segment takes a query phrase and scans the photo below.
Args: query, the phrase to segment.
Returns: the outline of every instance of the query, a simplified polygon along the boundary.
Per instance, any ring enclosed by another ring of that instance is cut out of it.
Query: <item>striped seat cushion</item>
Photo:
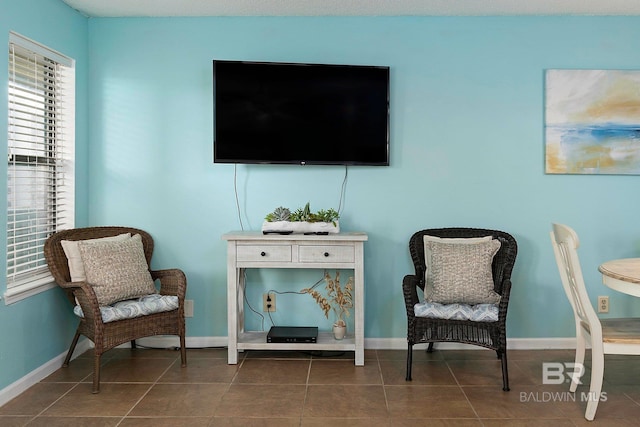
[[[153,294],[134,299],[126,300],[115,303],[109,306],[101,306],[100,309],[102,319],[104,323],[144,316],[146,315],[174,310],[178,308],[179,304],[177,296]],[[74,313],[79,317],[84,317],[81,307],[78,304],[74,309]]]
[[[414,305],[415,316],[420,317],[441,319],[454,320],[466,320],[482,322],[494,322],[498,321],[498,304],[478,304],[474,305],[462,304],[449,304],[431,303],[426,301]]]

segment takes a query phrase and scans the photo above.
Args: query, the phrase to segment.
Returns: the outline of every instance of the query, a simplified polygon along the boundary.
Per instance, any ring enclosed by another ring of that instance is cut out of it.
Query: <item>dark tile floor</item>
[[[225,349],[188,349],[188,367],[181,368],[177,351],[139,349],[114,349],[103,356],[101,394],[91,394],[92,359],[89,351],[0,408],[0,426],[306,426],[505,426],[572,426],[581,425],[640,426],[640,359],[623,356],[607,356],[604,388],[607,400],[600,402],[595,422],[588,423],[583,417],[585,406],[580,393],[587,390],[589,375],[588,370],[576,395],[568,393],[568,385],[543,385],[543,363],[573,361],[573,352],[568,350],[509,351],[510,392],[501,391],[500,363],[493,352],[480,350],[445,350],[428,354],[421,350],[414,353],[413,382],[405,382],[405,352],[392,350],[366,350],[364,367],[354,367],[352,354],[277,352],[248,352],[241,354],[238,365],[227,365]]]

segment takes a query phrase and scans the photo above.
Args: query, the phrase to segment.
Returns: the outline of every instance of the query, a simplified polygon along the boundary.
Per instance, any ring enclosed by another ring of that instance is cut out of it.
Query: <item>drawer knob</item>
[[[266,256],[266,254],[263,250],[260,254],[262,257]]]
[[[324,256],[327,257],[329,257],[329,253],[328,252],[324,252]]]

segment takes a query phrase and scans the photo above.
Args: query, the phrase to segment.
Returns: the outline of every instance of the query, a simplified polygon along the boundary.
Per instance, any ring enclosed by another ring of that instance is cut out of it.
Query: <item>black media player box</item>
[[[299,327],[277,326],[272,326],[267,335],[267,343],[317,343],[318,327]]]

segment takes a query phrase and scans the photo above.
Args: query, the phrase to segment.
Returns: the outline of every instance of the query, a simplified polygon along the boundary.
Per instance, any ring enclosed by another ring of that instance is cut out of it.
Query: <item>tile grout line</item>
[[[450,373],[454,379],[456,383],[457,386],[463,395],[465,399],[471,408],[477,419],[483,426],[484,424],[480,418],[478,413],[475,407],[471,402],[467,394],[454,373],[453,370],[449,364],[449,360],[443,355],[443,359]]]
[[[310,376],[313,362],[313,357],[309,360],[309,364],[307,374],[307,378],[305,384],[305,392],[301,410],[299,417],[299,426],[302,427],[303,420],[304,416],[304,412],[307,402],[309,387]]]
[[[74,385],[65,392],[63,393],[56,399],[50,404],[37,414],[30,419],[27,424],[33,422],[36,418],[40,417],[48,410],[62,399],[73,390],[81,385],[84,380],[93,375],[90,373],[81,378],[77,381],[76,381]],[[68,383],[64,382],[56,381],[53,383]],[[39,383],[43,383],[41,380]],[[74,384],[71,381],[70,383]],[[60,369],[63,367],[59,368]],[[66,369],[69,367],[65,368]]]
[[[376,362],[377,364],[381,382],[383,394],[384,396],[387,415],[387,420],[391,420],[391,416],[388,398],[386,391],[386,386],[383,375],[379,357],[377,349],[375,352],[376,358]]]
[[[176,358],[156,379],[155,381],[151,383],[146,391],[142,395],[131,407],[128,412],[124,414],[118,422],[115,427],[118,427],[141,401],[148,395],[150,391],[169,370],[177,363],[178,363],[178,359]]]
[[[220,397],[218,404],[214,410],[213,415],[209,418],[211,418],[210,422],[213,422],[216,417],[218,411],[222,404],[224,397],[230,390],[233,384],[246,360],[246,357],[243,356],[242,358],[239,357],[236,364],[237,368],[234,374],[231,379],[228,383],[225,390]]]
[[[71,388],[62,394],[50,404],[37,414],[26,424],[28,424],[35,420],[37,418],[41,416],[48,410],[62,399],[73,390],[78,387],[81,383],[82,380],[81,380],[77,382]],[[87,377],[83,377],[83,379],[85,378]]]

